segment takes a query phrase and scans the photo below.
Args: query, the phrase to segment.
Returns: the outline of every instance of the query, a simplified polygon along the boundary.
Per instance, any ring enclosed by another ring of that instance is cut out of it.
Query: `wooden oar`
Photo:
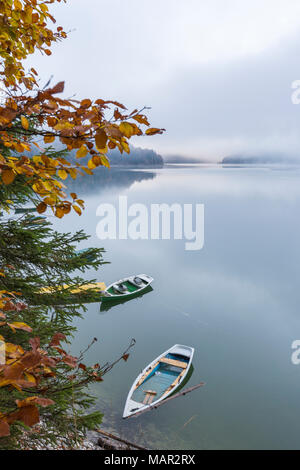
[[[192,387],[185,389],[184,390],[169,397],[151,406],[149,406],[144,409],[126,417],[126,419],[136,417],[144,413],[153,409],[155,409],[160,406],[171,400],[180,396],[183,396],[205,385],[205,381],[200,383]]]

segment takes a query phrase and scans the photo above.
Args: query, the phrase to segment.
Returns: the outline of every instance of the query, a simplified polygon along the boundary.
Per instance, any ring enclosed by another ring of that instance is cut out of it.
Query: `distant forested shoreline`
[[[125,153],[121,154],[118,149],[110,150],[107,155],[111,166],[114,167],[137,168],[162,168],[164,165],[164,161],[161,155],[151,149],[146,149],[135,147],[131,147],[130,154]],[[68,152],[68,157],[69,161],[79,162],[78,158],[76,158],[76,148]],[[61,146],[59,142],[53,142],[52,147],[55,152],[61,150]],[[28,157],[32,157],[37,153],[32,150],[28,152],[24,152]],[[80,163],[84,163],[81,159]]]
[[[112,150],[108,153],[108,156],[111,166],[124,166],[134,168],[138,167],[139,168],[151,167],[152,168],[160,168],[164,166],[164,161],[161,155],[150,149],[145,149],[134,147],[131,150],[130,154],[122,153],[121,155],[118,149]]]
[[[223,164],[264,164],[299,164],[299,160],[294,157],[277,154],[268,154],[266,155],[235,155],[227,156],[222,159],[220,163]]]

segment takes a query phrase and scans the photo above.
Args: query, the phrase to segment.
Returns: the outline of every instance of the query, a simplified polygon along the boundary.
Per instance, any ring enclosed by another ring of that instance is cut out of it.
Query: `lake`
[[[118,358],[133,338],[137,340],[128,360],[119,363],[92,390],[97,396],[97,408],[105,413],[104,426],[137,443],[156,449],[274,449],[299,448],[300,392],[300,366],[291,364],[292,342],[300,337],[300,238],[300,170],[295,167],[224,167],[216,165],[176,165],[157,170],[108,170],[105,178],[90,186],[88,176],[77,192],[86,201],[86,209],[81,217],[73,214],[62,220],[53,219],[54,226],[61,231],[83,229],[92,237],[79,248],[93,246],[106,248],[105,259],[111,263],[103,266],[98,272],[92,271],[89,276],[107,284],[131,274],[146,273],[154,277],[153,292],[102,312],[98,303],[90,304],[84,318],[76,321],[78,332],[75,337],[72,352],[76,354],[87,346],[96,335],[98,341],[87,354],[84,362],[101,364]],[[129,204],[142,203],[148,206],[153,203],[205,204],[205,240],[203,250],[186,252],[183,240],[99,240],[96,235],[97,218],[96,209],[102,203],[118,204],[119,195],[127,195]],[[135,419],[125,420],[121,418],[127,394],[138,373],[152,360],[175,343],[186,344],[195,347],[194,370],[187,387],[204,381],[206,386]]]

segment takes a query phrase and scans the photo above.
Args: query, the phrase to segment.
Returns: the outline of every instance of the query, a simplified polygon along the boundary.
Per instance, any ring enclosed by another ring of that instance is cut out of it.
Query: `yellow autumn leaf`
[[[0,381],[0,387],[3,387],[11,383],[9,379],[7,379],[1,378]]]
[[[36,382],[36,380],[34,376],[33,375],[26,372],[25,371],[25,376],[27,381],[35,384]]]
[[[80,205],[80,208],[81,206],[84,210],[84,201],[80,199],[76,199],[76,201],[75,202]]]
[[[22,127],[26,130],[30,129],[29,128],[29,123],[26,117],[25,116],[21,116],[21,121]]]
[[[88,151],[85,145],[82,145],[77,152],[76,155],[77,158],[82,158],[86,156],[88,152]]]
[[[31,147],[27,144],[23,142],[20,144],[22,145],[24,150],[29,151],[30,151]]]
[[[32,157],[32,159],[35,164],[40,163],[42,163],[42,160],[40,156],[36,155]]]
[[[22,10],[23,7],[21,1],[19,0],[14,0],[14,6],[16,10]]]
[[[96,166],[91,158],[88,162],[88,168],[91,169],[95,169],[96,167]]]
[[[89,175],[93,175],[93,171],[92,173],[91,169],[84,167],[81,168],[85,171],[85,173]],[[93,167],[94,169],[94,166]]]
[[[60,122],[53,128],[58,131],[59,131],[72,128],[74,126],[69,122]]]
[[[80,215],[82,214],[82,212],[80,208],[81,207],[75,206],[77,205],[72,205],[73,209]]]
[[[68,173],[64,170],[60,169],[59,171],[58,169],[58,175],[61,179],[65,180],[68,176]]]
[[[23,354],[24,352],[23,348],[19,345],[17,345],[10,343],[6,343],[5,346],[5,352],[8,354],[12,354],[16,353]]]
[[[125,152],[129,154],[130,152],[130,148],[127,142],[123,141],[122,140],[121,145],[122,147]]]
[[[109,168],[110,168],[110,163],[108,159],[105,155],[101,155],[101,164],[106,167]]]
[[[25,9],[25,18],[27,23],[32,23],[32,7],[31,9],[28,5]]]
[[[12,330],[15,331],[15,329],[20,329],[28,332],[32,332],[32,328],[28,325],[26,323],[20,322],[11,322],[13,323],[8,323],[8,326],[11,327]]]
[[[122,122],[119,126],[119,129],[122,134],[128,138],[130,138],[134,133],[134,129],[132,125],[130,123],[126,122]]]
[[[56,200],[55,199],[50,197],[48,197],[44,198],[44,200],[45,204],[50,205],[50,206],[55,205]]]
[[[76,179],[77,177],[77,170],[74,168],[70,168],[69,171],[69,173],[72,179]]]
[[[44,13],[48,12],[48,8],[46,4],[41,4],[40,7],[43,12]]]
[[[13,145],[16,151],[20,153],[22,153],[24,150],[23,146],[19,143],[15,142],[13,142]]]
[[[53,187],[53,186],[50,181],[43,181],[43,183],[42,183],[44,187],[47,191],[52,191]]]

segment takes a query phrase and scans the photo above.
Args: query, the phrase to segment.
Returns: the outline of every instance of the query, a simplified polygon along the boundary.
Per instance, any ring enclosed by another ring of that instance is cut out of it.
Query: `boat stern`
[[[194,348],[192,347],[179,344],[177,344],[172,347],[170,352],[184,356],[191,359],[193,358],[194,350]]]
[[[150,284],[152,283],[154,279],[150,276],[145,274],[140,274],[136,276],[140,278],[141,278],[141,279]]]

